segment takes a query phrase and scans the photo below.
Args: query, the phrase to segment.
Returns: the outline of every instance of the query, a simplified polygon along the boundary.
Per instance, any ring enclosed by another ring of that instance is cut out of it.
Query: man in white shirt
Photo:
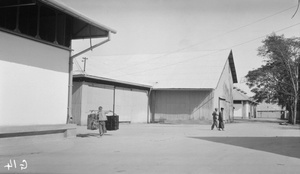
[[[105,121],[107,121],[107,117],[106,114],[113,111],[110,110],[108,111],[101,110],[103,109],[101,105],[100,107],[99,105],[97,115],[98,115],[99,127],[99,132],[100,136],[101,136],[108,131],[106,129]]]

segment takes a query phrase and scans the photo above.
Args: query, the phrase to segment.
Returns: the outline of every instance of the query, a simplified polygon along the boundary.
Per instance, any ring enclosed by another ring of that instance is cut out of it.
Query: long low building
[[[87,117],[93,110],[97,110],[99,106],[102,106],[104,110],[111,110],[114,112],[108,114],[110,115],[114,114],[119,115],[119,122],[138,123],[146,123],[150,122],[148,113],[149,93],[151,86],[134,83],[127,82],[93,76],[84,74],[78,74],[73,76],[73,106],[72,113],[75,123],[79,125],[87,125]]]

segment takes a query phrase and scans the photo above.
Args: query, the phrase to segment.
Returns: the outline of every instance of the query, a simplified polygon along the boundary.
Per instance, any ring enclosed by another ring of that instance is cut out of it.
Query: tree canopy
[[[265,101],[269,103],[276,103],[282,106],[286,106],[293,116],[291,122],[296,123],[297,108],[299,97],[299,88],[300,80],[299,76],[300,50],[300,38],[295,37],[291,38],[285,38],[283,34],[279,36],[274,33],[266,37],[262,42],[264,44],[258,48],[258,55],[264,59],[265,65],[262,65],[261,67],[248,72],[246,76],[247,84],[255,94],[253,98],[258,102]]]

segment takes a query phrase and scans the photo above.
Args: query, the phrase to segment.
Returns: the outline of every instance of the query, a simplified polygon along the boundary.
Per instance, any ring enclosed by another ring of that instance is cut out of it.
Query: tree
[[[264,58],[266,64],[257,69],[248,72],[246,77],[248,86],[250,87],[255,94],[254,98],[258,103],[265,99],[268,102],[276,103],[280,105],[285,106],[290,110],[292,117],[291,123],[295,124],[297,116],[297,109],[299,98],[299,89],[300,79],[299,75],[300,51],[300,38],[292,37],[294,38],[286,38],[282,35],[280,36],[273,34],[266,37],[266,39],[262,41],[263,45],[258,48],[258,55]]]

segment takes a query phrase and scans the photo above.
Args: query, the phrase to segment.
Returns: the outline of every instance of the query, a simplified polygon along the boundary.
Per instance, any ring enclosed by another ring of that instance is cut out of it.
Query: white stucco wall
[[[132,123],[147,123],[148,113],[147,108],[148,110],[148,96],[147,91],[143,90],[132,89],[120,88],[116,88],[116,102],[115,111],[119,116],[120,121],[129,121]]]
[[[44,44],[9,34],[0,31],[0,77],[1,81],[0,90],[0,126],[19,125],[59,124],[65,124],[67,117],[68,89],[68,71],[69,51]]]
[[[242,115],[243,111],[243,104],[234,104],[234,109],[235,107],[234,112],[234,118],[242,118],[243,114]]]

